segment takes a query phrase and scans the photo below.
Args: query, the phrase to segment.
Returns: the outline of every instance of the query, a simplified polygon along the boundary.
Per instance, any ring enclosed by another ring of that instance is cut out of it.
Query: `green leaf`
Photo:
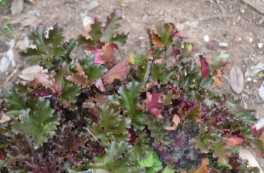
[[[222,59],[225,63],[229,57],[229,54],[221,54],[217,56],[218,57],[213,60],[216,62],[220,62]]]
[[[231,154],[231,147],[227,146],[226,141],[227,143],[227,140],[222,138],[221,138],[219,142],[217,143],[212,143],[211,145],[211,149],[214,150],[213,156],[216,158],[218,158],[220,162],[222,162],[224,164],[228,164],[229,158],[229,157]]]
[[[145,167],[146,173],[156,173],[161,170],[163,169],[162,163],[159,159],[158,153],[155,151],[153,151],[153,165],[150,167]]]
[[[5,104],[4,104],[6,108],[5,114],[10,115],[18,116],[20,111],[24,109],[26,109],[25,102],[23,98],[18,96],[18,95],[14,87],[11,87],[10,89],[3,99],[4,101],[5,99]]]
[[[150,157],[144,158],[143,158],[138,162],[139,166],[144,167],[152,167],[154,163],[153,152],[154,151],[152,151],[149,156]]]
[[[180,170],[167,168],[164,168],[162,171],[162,173],[171,173],[180,172]]]
[[[27,62],[31,62],[35,63],[42,59],[46,61],[43,61],[46,66],[48,67],[52,66],[48,63],[50,63],[53,61],[54,57],[58,57],[64,53],[64,50],[61,44],[64,40],[64,37],[62,37],[63,31],[62,27],[58,24],[57,24],[53,26],[53,30],[49,30],[49,38],[46,38],[45,35],[46,30],[45,25],[41,24],[29,34],[29,38],[33,41],[33,45],[36,45],[37,49],[28,48],[26,52],[21,52],[17,55],[21,58],[27,61]]]
[[[261,157],[262,156],[264,155],[264,148],[263,141],[259,139],[254,139],[251,143],[252,146],[258,149],[258,153]]]
[[[153,32],[152,35],[152,40],[153,44],[160,48],[163,48],[168,46],[174,44],[172,39],[171,36],[174,32],[174,31],[170,25],[162,22],[155,24],[155,27],[157,34]]]
[[[67,65],[64,61],[64,63],[62,63],[60,71],[54,77],[56,82],[61,85],[61,95],[58,96],[58,100],[65,108],[69,107],[71,111],[77,109],[76,105],[75,107],[76,99],[76,95],[77,97],[80,93],[80,87],[74,84],[73,84],[69,81],[64,78],[64,75],[68,72]]]
[[[6,5],[7,1],[8,0],[1,0],[1,5]]]
[[[132,71],[130,71],[131,76],[132,74],[133,79],[137,80],[136,81],[144,83],[147,82],[149,76],[151,64],[151,62],[149,62],[144,65],[146,66],[136,66],[135,69],[135,73],[132,69]]]
[[[139,53],[137,53],[134,51],[128,53],[128,57],[127,59],[130,63],[134,65],[139,66],[145,65],[148,57],[146,54],[145,56]]]
[[[121,23],[123,19],[122,18],[122,11],[118,9],[115,9],[113,13],[107,18],[106,26],[103,28],[104,32],[101,38],[100,39],[101,42],[110,43],[112,42],[118,45],[119,47],[124,45],[126,41],[127,37],[127,35],[123,34],[116,34],[120,31],[121,27],[120,23]]]
[[[108,144],[108,140],[119,142],[125,141],[126,142],[130,140],[128,131],[127,129],[131,128],[131,119],[122,115],[120,115],[120,111],[119,107],[120,106],[113,103],[105,103],[101,105],[99,109],[97,109],[100,119],[98,124],[94,123],[93,124],[91,130],[91,131],[95,137],[102,140],[102,145],[106,145]],[[103,131],[102,127],[103,128],[105,129]]]
[[[254,112],[248,110],[243,108],[240,106],[241,100],[234,100],[234,98],[231,94],[227,94],[227,99],[226,103],[229,110],[230,112],[231,110],[232,114],[234,114],[236,118],[237,118],[241,121],[245,123],[249,123],[250,124],[254,123],[254,125],[258,121],[254,115]]]
[[[60,62],[67,62],[68,65],[72,60],[70,57],[70,54],[73,49],[76,45],[76,40],[74,39],[70,39],[69,41],[64,43],[63,48],[64,46],[64,52],[62,58],[63,61]]]
[[[152,70],[151,73],[151,80],[155,82],[158,82],[156,81],[160,80],[161,84],[168,84],[166,83],[174,77],[172,76],[177,77],[175,76],[176,72],[176,69],[172,68],[169,68],[169,65],[165,63],[161,64],[153,64]]]
[[[91,25],[91,31],[89,32],[88,33],[91,38],[87,39],[86,40],[85,36],[81,36],[81,35],[79,36],[77,42],[78,40],[78,46],[83,47],[85,44],[96,47],[98,46],[97,41],[100,40],[101,37],[103,33],[102,32],[102,24],[97,17],[96,19],[95,17],[94,24]]]
[[[101,65],[94,64],[93,65],[95,56],[92,54],[91,54],[87,56],[84,56],[82,60],[77,60],[76,62],[80,64],[83,70],[88,78],[89,82],[93,82],[94,80],[99,79],[100,75],[101,76],[108,71],[105,67]]]
[[[218,167],[223,167],[221,166],[228,167],[230,170],[234,168],[229,164],[225,164],[221,162],[220,163],[218,159],[217,161],[218,165]]]
[[[125,112],[130,116],[133,117],[137,115],[137,105],[139,102],[139,97],[140,93],[139,90],[140,86],[138,82],[130,82],[126,88],[123,84],[119,89],[118,92],[120,95],[119,102],[121,107],[125,108]]]
[[[202,141],[201,140],[200,138],[197,138],[190,140],[196,144],[195,147],[195,149],[199,149],[201,152],[202,153],[206,153],[206,155],[209,151],[208,146],[208,144]]]
[[[75,106],[76,98],[80,93],[80,87],[74,84],[66,84],[68,85],[63,85],[61,91],[61,95],[59,96],[59,100],[60,104],[62,104],[65,108],[69,107],[71,111],[72,110],[74,110],[78,107]]]
[[[40,97],[39,98],[36,104],[32,106],[31,110],[29,109],[21,111],[22,115],[22,121],[15,120],[11,123],[14,130],[16,131],[20,131],[28,135],[31,135],[34,139],[34,148],[36,149],[40,147],[44,142],[47,142],[47,139],[52,137],[55,133],[56,128],[57,129],[56,125],[59,125],[59,121],[60,119],[59,115],[55,114],[53,109],[49,108],[50,102],[44,98]]]
[[[189,111],[188,109],[187,114],[185,118],[184,119],[185,123],[186,122],[189,120],[194,120],[198,122],[200,122],[200,117],[202,113],[201,109],[199,104],[197,104],[193,107],[189,108]]]
[[[132,150],[133,153],[133,157],[138,160],[136,161],[141,161],[141,158],[144,157],[151,155],[149,154],[154,150],[152,149],[154,148],[150,147],[149,142],[149,137],[146,131],[147,130],[139,131],[141,130],[137,130],[136,133],[136,135],[139,137],[137,138]]]
[[[116,142],[112,141],[109,146],[105,149],[106,153],[106,154],[102,156],[98,156],[94,158],[94,163],[90,164],[89,168],[93,168],[96,173],[96,170],[103,169],[108,172],[114,173],[118,173],[122,172],[127,173],[134,173],[138,172],[136,169],[136,165],[131,164],[131,154],[128,152],[131,150],[132,146],[127,143],[123,142],[116,143]]]

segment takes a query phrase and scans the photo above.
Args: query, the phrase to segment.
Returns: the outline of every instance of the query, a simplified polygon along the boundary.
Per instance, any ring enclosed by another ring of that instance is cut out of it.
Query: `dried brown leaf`
[[[189,173],[209,173],[209,171],[207,167],[206,167],[209,163],[209,159],[207,158],[203,158],[202,160],[202,164],[198,166],[199,167],[195,170],[192,169],[192,171],[191,169]]]
[[[11,119],[8,115],[2,114],[2,116],[0,120],[0,124],[4,123],[11,120]]]
[[[124,3],[119,4],[123,7],[128,7],[128,4]]]
[[[80,64],[78,63],[76,63],[75,67],[76,65],[76,69],[78,72],[79,73],[83,75],[85,75],[85,74]]]
[[[83,74],[78,73],[76,74],[70,75],[66,77],[66,79],[80,86],[81,85],[82,85],[86,84],[87,80],[87,76]]]
[[[214,82],[212,88],[213,89],[217,88],[219,86],[226,86],[224,85],[226,84],[221,81],[223,77],[224,74],[223,69],[222,67],[220,70],[219,68],[216,72],[218,73],[216,75],[212,77],[214,80]]]
[[[113,43],[109,43],[105,44],[102,48],[103,54],[101,57],[103,61],[104,60],[106,65],[108,65],[112,66],[112,64],[114,61],[115,60],[113,56],[115,54],[115,50],[113,49],[118,49],[117,45]]]
[[[177,114],[175,114],[172,121],[174,124],[172,127],[168,126],[164,127],[164,129],[169,131],[176,130],[180,122],[180,118],[179,117]]]
[[[234,64],[230,71],[230,84],[232,89],[236,94],[240,94],[243,90],[244,84],[244,79],[243,74],[240,68],[235,64],[235,66]]]
[[[99,79],[95,81],[95,85],[101,92],[105,92],[105,88],[101,78],[99,78]]]
[[[128,66],[126,62],[126,61],[125,57],[123,60],[116,65],[103,76],[103,78],[102,78],[105,85],[113,83],[114,79],[124,79],[126,77],[128,70]]]

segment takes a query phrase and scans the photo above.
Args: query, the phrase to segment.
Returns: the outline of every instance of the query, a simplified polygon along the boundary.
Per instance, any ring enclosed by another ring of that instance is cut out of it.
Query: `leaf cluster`
[[[20,83],[16,84],[4,95],[0,99],[0,129],[1,159],[2,171],[9,172],[79,172],[92,169],[96,172],[107,172],[116,173],[125,172],[132,173],[144,170],[148,173],[195,172],[258,172],[257,168],[247,168],[247,161],[238,158],[237,146],[248,146],[259,152],[260,156],[264,157],[264,129],[257,130],[253,127],[257,120],[254,116],[254,111],[242,108],[239,101],[235,100],[230,94],[221,94],[216,88],[222,85],[223,68],[230,63],[221,61],[210,63],[201,55],[195,58],[193,54],[194,43],[185,43],[181,35],[174,25],[162,22],[155,25],[153,31],[146,29],[149,39],[149,48],[143,51],[131,51],[126,58],[119,62],[115,62],[115,51],[122,48],[126,41],[128,35],[121,32],[122,12],[117,9],[108,17],[105,26],[96,17],[88,38],[81,36],[76,40],[72,39],[65,41],[62,27],[58,24],[54,25],[52,30],[47,31],[44,25],[39,25],[30,34],[30,38],[37,49],[29,48],[24,52],[18,53],[21,59],[47,68],[55,75],[46,75],[40,72],[34,80],[25,84]],[[166,50],[172,48],[175,64],[160,63],[156,60],[167,58]],[[83,57],[74,58],[70,56],[72,51],[77,46],[84,50]]]

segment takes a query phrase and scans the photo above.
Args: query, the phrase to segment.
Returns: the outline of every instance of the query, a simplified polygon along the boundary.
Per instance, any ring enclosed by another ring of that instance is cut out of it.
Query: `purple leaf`
[[[201,55],[199,55],[201,64],[201,73],[204,79],[205,77],[207,80],[208,76],[208,63],[207,63],[205,58]]]

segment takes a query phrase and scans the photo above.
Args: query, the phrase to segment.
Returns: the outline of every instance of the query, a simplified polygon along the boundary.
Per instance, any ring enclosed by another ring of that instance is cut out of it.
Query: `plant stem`
[[[152,68],[155,57],[156,49],[153,55],[152,61],[150,69],[150,71],[147,82],[145,83],[148,83],[150,79],[151,71],[152,73]]]
[[[166,54],[167,48],[166,46],[165,48],[165,55],[164,59],[166,60],[167,58]]]

